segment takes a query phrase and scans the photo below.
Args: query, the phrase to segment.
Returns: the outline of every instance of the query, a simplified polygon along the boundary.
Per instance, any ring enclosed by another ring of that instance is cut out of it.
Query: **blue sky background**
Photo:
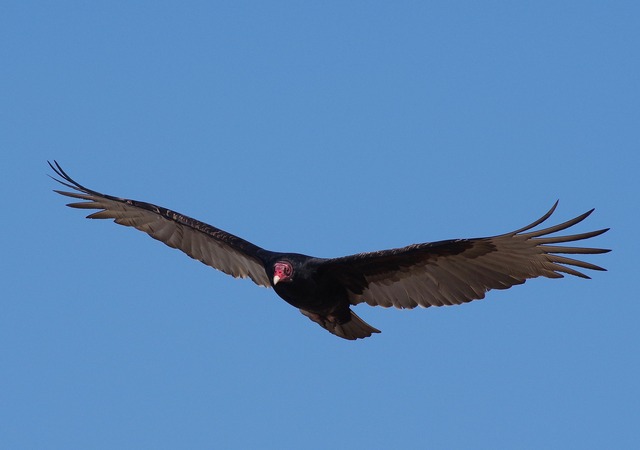
[[[640,7],[637,2],[118,2],[23,1],[5,1],[0,8],[0,144],[3,176],[0,342],[0,441],[3,448],[127,449],[284,448],[636,448],[639,441],[640,309],[637,289],[640,122]],[[53,192],[46,159],[57,159],[78,181],[103,192],[157,203],[226,229],[268,249],[334,256],[450,238],[486,236],[519,228],[539,217],[559,198],[555,224],[596,206],[596,212],[575,231],[613,227],[591,243],[615,251],[587,259],[610,269],[592,279],[535,280],[462,307],[404,311],[358,306],[356,312],[384,333],[352,343],[330,335],[266,289],[221,274],[133,230],[105,221],[89,221]]]

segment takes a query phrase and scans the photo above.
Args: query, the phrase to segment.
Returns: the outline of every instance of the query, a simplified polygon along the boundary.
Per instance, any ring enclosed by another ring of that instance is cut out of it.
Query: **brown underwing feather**
[[[557,208],[557,201],[550,210],[538,220],[516,231],[496,236],[483,238],[451,240],[413,245],[403,248],[359,254],[328,260],[322,270],[337,278],[347,287],[351,304],[366,303],[373,306],[408,308],[459,304],[483,298],[490,289],[506,289],[534,277],[562,278],[563,273],[585,278],[590,278],[573,267],[593,270],[606,270],[594,264],[558,255],[562,254],[596,254],[608,252],[608,249],[546,245],[554,243],[564,243],[587,239],[600,235],[609,229],[549,238],[548,234],[564,230],[581,222],[591,214],[593,210],[558,225],[535,231],[528,231],[547,220]]]
[[[50,167],[63,179],[51,178],[76,192],[54,191],[65,196],[86,201],[70,203],[66,206],[82,209],[95,209],[99,210],[86,217],[94,219],[112,219],[119,224],[133,227],[166,244],[182,251],[191,257],[234,277],[249,278],[260,286],[271,287],[263,265],[263,258],[268,258],[271,253],[243,239],[207,224],[168,209],[144,202],[115,197],[86,188],[75,181],[54,161],[55,166],[49,162]]]

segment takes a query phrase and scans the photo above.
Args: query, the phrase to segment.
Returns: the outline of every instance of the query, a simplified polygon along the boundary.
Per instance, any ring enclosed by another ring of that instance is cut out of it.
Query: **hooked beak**
[[[276,274],[273,278],[273,282],[274,286],[280,281],[281,277],[277,275]]]

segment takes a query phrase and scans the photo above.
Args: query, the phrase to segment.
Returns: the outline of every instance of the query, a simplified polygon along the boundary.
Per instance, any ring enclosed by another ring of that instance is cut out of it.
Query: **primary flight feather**
[[[453,305],[484,298],[486,292],[492,289],[505,289],[536,277],[561,278],[565,274],[590,278],[577,269],[606,270],[599,266],[562,255],[606,253],[608,249],[557,245],[591,238],[604,233],[607,229],[564,236],[548,236],[566,229],[586,219],[594,209],[558,225],[534,231],[531,230],[547,220],[555,210],[558,202],[541,218],[521,229],[492,237],[450,240],[412,245],[402,248],[365,253],[330,259],[313,257],[294,253],[282,253],[266,250],[230,233],[165,208],[148,203],[106,195],[87,188],[76,182],[54,161],[50,166],[62,180],[51,177],[74,192],[54,191],[62,195],[81,200],[67,205],[74,208],[98,210],[86,217],[96,219],[112,219],[119,224],[133,227],[170,246],[179,249],[191,257],[234,277],[249,278],[259,285],[273,288],[278,295],[309,318],[337,336],[351,340],[368,337],[380,331],[366,323],[351,310],[351,306],[362,302],[375,306],[406,308]]]

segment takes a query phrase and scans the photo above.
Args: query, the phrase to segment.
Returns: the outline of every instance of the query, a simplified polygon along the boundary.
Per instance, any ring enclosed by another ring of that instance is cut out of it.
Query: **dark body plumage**
[[[75,192],[56,192],[82,201],[67,205],[75,208],[99,210],[86,217],[101,219],[112,219],[119,224],[136,228],[171,247],[179,249],[191,257],[232,276],[252,279],[258,286],[273,287],[279,296],[333,334],[349,340],[367,337],[380,331],[367,324],[350,309],[359,302],[375,306],[406,308],[453,305],[483,298],[490,289],[505,289],[534,277],[562,278],[564,273],[584,278],[590,278],[576,269],[606,270],[593,264],[561,255],[566,254],[596,254],[610,251],[606,249],[557,245],[591,238],[604,233],[607,229],[565,236],[547,236],[553,233],[564,230],[584,220],[593,210],[558,225],[535,231],[530,231],[549,218],[556,208],[558,202],[542,217],[530,225],[509,233],[485,238],[461,239],[411,245],[407,247],[326,259],[291,253],[272,252],[210,225],[153,204],[106,195],[84,187],[70,178],[56,162],[51,167],[62,180],[54,179]]]

